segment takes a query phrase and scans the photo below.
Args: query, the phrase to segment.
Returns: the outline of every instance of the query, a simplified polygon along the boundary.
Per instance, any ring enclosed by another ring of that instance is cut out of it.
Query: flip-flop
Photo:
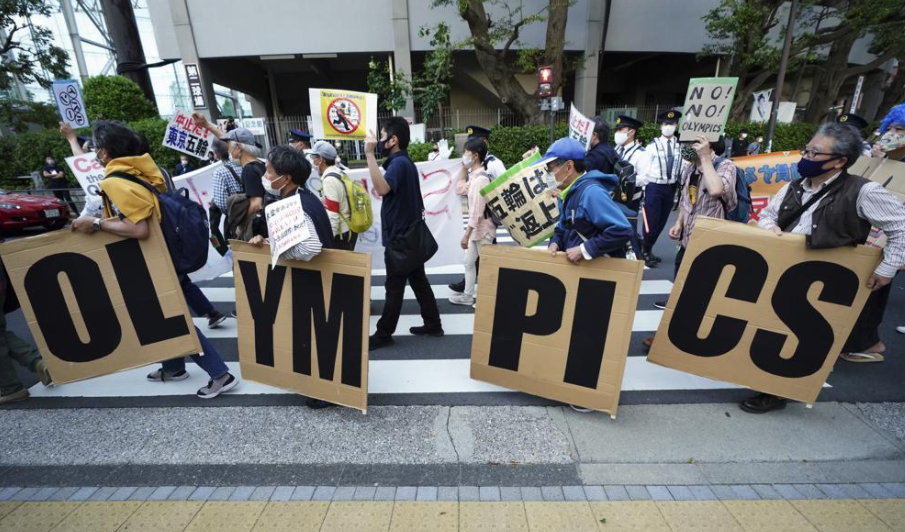
[[[882,353],[869,352],[857,353],[844,353],[839,356],[848,362],[859,363],[883,362],[885,358]]]

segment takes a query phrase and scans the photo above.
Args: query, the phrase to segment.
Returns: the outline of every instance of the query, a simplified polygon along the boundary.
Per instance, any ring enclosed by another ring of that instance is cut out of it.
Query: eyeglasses
[[[829,156],[840,156],[842,155],[832,152],[822,152],[811,149],[805,148],[800,151],[801,156],[811,159],[815,158],[815,157],[824,155]]]

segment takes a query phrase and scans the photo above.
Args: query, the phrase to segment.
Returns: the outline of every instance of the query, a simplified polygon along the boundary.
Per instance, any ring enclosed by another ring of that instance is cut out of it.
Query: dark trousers
[[[179,279],[186,301],[190,309],[199,317],[207,316],[215,310],[211,303],[196,285],[191,281],[187,275],[182,275]]]
[[[352,251],[354,250],[356,242],[357,242],[358,234],[350,231],[339,235],[334,235],[334,247],[337,249]]]
[[[74,214],[79,212],[74,202],[71,197],[69,190],[56,190],[52,192],[56,198],[68,203],[69,207]]]
[[[395,332],[402,307],[406,282],[411,286],[421,309],[421,314],[425,327],[441,327],[441,321],[438,307],[423,265],[408,274],[401,274],[394,269],[386,251],[385,258],[387,270],[385,285],[386,297],[382,315],[377,324],[377,335],[384,337],[391,337]]]
[[[843,353],[864,352],[880,342],[879,331],[891,291],[892,283],[875,291],[871,292],[859,317],[843,349]]]
[[[664,229],[673,205],[675,196],[675,186],[650,183],[645,188],[644,202],[647,225],[643,233],[643,241],[644,249],[648,251],[652,249],[660,235]]]
[[[685,254],[686,249],[683,245],[679,250],[676,255],[675,259],[674,278],[674,282],[676,278]]]
[[[636,229],[639,223],[640,215],[636,217],[628,217],[627,219],[629,222],[632,229],[632,233],[630,237],[630,244],[636,256],[641,260],[642,252],[641,238]],[[643,220],[641,223],[643,228]]]

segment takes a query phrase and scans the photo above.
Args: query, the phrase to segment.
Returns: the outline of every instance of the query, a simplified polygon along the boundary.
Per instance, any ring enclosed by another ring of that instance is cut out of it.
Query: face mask
[[[823,161],[817,161],[806,159],[802,157],[797,165],[798,173],[804,178],[811,178],[819,176],[829,171],[823,168],[823,166],[830,162],[837,160],[840,157],[837,157]]]
[[[474,157],[473,157],[469,154],[464,154],[463,157],[463,164],[464,164],[466,168],[471,168],[474,163]]]
[[[279,196],[281,190],[287,185],[285,184],[276,190],[272,186],[272,182],[265,177],[267,176],[262,176],[262,184],[264,188],[267,193],[272,195]],[[282,178],[282,177],[277,177],[274,181],[278,180]]]
[[[389,149],[386,144],[389,139],[384,140],[379,140],[376,147],[375,151],[375,155],[378,159],[389,155],[388,151]]]
[[[545,174],[545,180],[547,188],[552,189],[558,189],[566,179],[564,179],[561,181],[556,178],[558,172],[565,166],[559,166],[556,170],[552,172],[548,171]]]
[[[690,162],[694,162],[697,158],[697,153],[693,147],[689,145],[683,145],[680,150],[682,159]]]
[[[615,143],[620,146],[624,145],[626,142],[628,138],[628,134],[620,131],[621,132],[616,132],[614,136]]]
[[[661,132],[664,136],[669,137],[673,136],[676,130],[676,125],[665,125],[661,127]]]
[[[886,153],[905,147],[905,133],[895,133],[891,131],[888,131],[879,138],[880,150]]]

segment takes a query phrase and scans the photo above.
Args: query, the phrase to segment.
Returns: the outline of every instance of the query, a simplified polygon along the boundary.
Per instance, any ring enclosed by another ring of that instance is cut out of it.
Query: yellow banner
[[[774,152],[752,156],[738,157],[732,159],[738,168],[742,170],[751,188],[752,197],[764,196],[771,197],[777,193],[783,186],[798,178],[797,163],[800,158],[800,153],[792,151]]]
[[[369,130],[374,130],[375,134],[379,134],[377,120],[377,96],[373,94],[353,91],[328,89],[309,89],[309,94],[312,120],[313,134],[316,139],[339,140],[364,140]]]

